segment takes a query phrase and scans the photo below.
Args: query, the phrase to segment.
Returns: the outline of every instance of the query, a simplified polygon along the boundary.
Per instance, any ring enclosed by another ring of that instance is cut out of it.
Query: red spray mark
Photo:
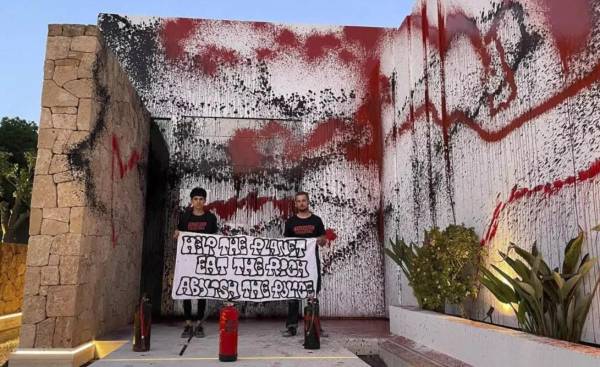
[[[117,166],[119,174],[119,179],[123,179],[128,172],[132,170],[136,166],[140,159],[140,155],[137,150],[133,150],[128,160],[122,157],[118,138],[114,133],[112,136],[112,150],[111,173],[111,178],[113,182],[111,189],[114,185],[115,179],[115,166]],[[111,237],[113,248],[117,245],[117,234],[115,228],[114,215],[113,211],[114,204],[111,208]]]
[[[308,37],[305,42],[305,53],[309,61],[313,61],[322,57],[325,56],[326,52],[330,50],[334,50],[339,48],[341,44],[340,40],[333,34],[327,34],[323,35],[319,34],[315,34]]]
[[[535,186],[532,188],[520,188],[515,185],[511,191],[509,198],[506,202],[499,202],[494,210],[490,224],[481,242],[482,245],[488,244],[494,238],[499,222],[500,216],[505,208],[511,204],[519,201],[524,198],[529,198],[534,195],[542,194],[546,198],[556,194],[566,187],[572,186],[578,183],[582,183],[593,179],[600,174],[600,159],[596,159],[588,168],[578,172],[576,175],[571,176]]]
[[[224,220],[228,220],[232,218],[239,209],[249,209],[254,212],[255,212],[263,208],[267,203],[271,203],[276,208],[280,211],[282,218],[288,218],[293,212],[294,202],[292,197],[288,198],[278,199],[270,197],[260,197],[254,192],[248,194],[245,198],[239,199],[235,198],[231,198],[227,200],[219,201],[215,201],[207,205],[207,209],[216,212],[218,216]]]
[[[172,61],[183,58],[184,54],[184,42],[194,33],[198,26],[198,21],[192,19],[180,18],[178,19],[168,20],[164,23],[160,34],[161,41],[168,59]]]
[[[592,28],[592,5],[590,0],[535,0],[542,8],[551,33],[554,38],[565,73],[569,71],[569,60],[571,57],[584,49],[590,37]]]
[[[331,242],[337,239],[337,235],[333,229],[329,228],[325,230],[325,237],[327,241]]]
[[[235,50],[216,46],[214,45],[210,45],[203,48],[201,52],[192,57],[194,67],[208,75],[215,75],[218,69],[219,65],[227,65],[232,66],[238,63],[239,58]]]

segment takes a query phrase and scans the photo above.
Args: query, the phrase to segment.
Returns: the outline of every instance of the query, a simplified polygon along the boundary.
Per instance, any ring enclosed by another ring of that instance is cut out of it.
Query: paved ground
[[[367,354],[372,350],[376,352],[376,345],[379,339],[389,336],[388,322],[384,320],[367,320],[355,321],[339,320],[322,322],[330,337],[321,338],[321,350],[305,350],[302,345],[303,337],[283,338],[279,335],[283,325],[283,321],[241,320],[239,331],[238,360],[234,365],[247,367],[262,366],[284,367],[291,366],[334,366],[365,367],[369,366],[348,349],[360,354]],[[177,355],[186,341],[180,338],[183,324],[161,324],[153,325],[150,353],[136,353],[132,351],[130,329],[113,335],[107,339],[128,341],[121,347],[102,359],[92,363],[91,367],[106,367],[175,366],[179,367],[196,366],[223,366],[223,363],[218,361],[218,328],[216,322],[208,322],[205,327],[206,337],[201,339],[193,339],[183,356]]]

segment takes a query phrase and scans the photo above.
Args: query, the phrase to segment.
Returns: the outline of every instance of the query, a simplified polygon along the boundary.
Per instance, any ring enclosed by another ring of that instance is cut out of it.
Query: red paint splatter
[[[256,58],[260,61],[264,61],[273,59],[276,55],[276,52],[270,49],[266,48],[260,48],[255,51],[256,53]]]
[[[224,220],[229,220],[236,214],[239,209],[247,209],[250,211],[255,212],[261,209],[269,203],[279,210],[282,218],[288,218],[293,214],[294,202],[292,197],[278,199],[271,197],[260,197],[254,192],[248,194],[245,198],[239,199],[234,197],[227,200],[217,201],[210,203],[207,207],[208,210],[215,211],[220,218]]]
[[[140,159],[140,155],[137,150],[133,150],[126,164],[121,154],[118,139],[116,135],[112,135],[112,158],[113,166],[114,168],[116,158],[116,163],[119,170],[119,175],[121,179],[124,177],[127,172],[132,170],[136,165]]]
[[[337,235],[333,229],[329,228],[325,230],[325,236],[326,240],[330,242],[335,240],[337,239]]]
[[[177,19],[167,20],[163,25],[161,29],[160,38],[166,55],[169,60],[174,61],[184,57],[184,50],[183,43],[194,33],[197,28],[198,24],[197,20],[182,18]]]
[[[569,71],[569,59],[574,55],[583,50],[587,44],[592,30],[592,16],[593,10],[591,0],[535,0],[542,9],[552,35],[555,41],[565,73]]]
[[[210,45],[203,48],[202,52],[193,57],[193,65],[207,75],[215,75],[220,65],[226,65],[233,66],[240,60],[235,50],[222,47],[218,47],[214,45]]]
[[[295,33],[288,29],[283,29],[275,39],[277,43],[281,46],[285,48],[294,48],[299,47],[300,43],[297,36],[296,37]]]
[[[128,160],[122,157],[118,138],[114,133],[112,136],[112,148],[111,171],[111,177],[114,187],[115,177],[115,166],[117,166],[119,174],[119,178],[123,179],[127,173],[133,170],[141,158],[139,153],[137,150],[133,150]],[[115,229],[115,223],[113,209],[111,206],[111,239],[113,247],[116,247],[118,236]]]
[[[532,188],[520,188],[515,185],[512,190],[506,202],[499,202],[494,210],[490,224],[481,242],[482,245],[488,244],[494,237],[499,223],[499,218],[504,209],[509,205],[519,201],[524,198],[529,198],[534,195],[543,194],[545,198],[556,194],[566,187],[591,180],[600,175],[600,159],[597,159],[587,168],[579,172],[575,175],[567,177],[563,179],[556,179],[555,181],[537,185]]]
[[[356,58],[356,56],[351,52],[346,49],[344,49],[340,51],[338,56],[343,63],[348,64],[355,62]]]
[[[366,27],[358,27],[344,26],[343,31],[344,39],[348,42],[355,42],[359,44],[364,50],[376,50],[378,45],[379,45],[386,30],[382,28]]]
[[[305,54],[308,60],[312,62],[326,55],[326,51],[334,50],[340,48],[341,44],[340,39],[336,37],[332,32],[328,34],[315,34],[308,37],[305,42],[304,48]]]

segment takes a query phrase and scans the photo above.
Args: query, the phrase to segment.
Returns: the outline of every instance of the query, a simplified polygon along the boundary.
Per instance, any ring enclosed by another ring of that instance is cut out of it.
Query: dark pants
[[[198,299],[197,302],[197,306],[198,310],[196,315],[194,318],[192,315],[192,300],[186,298],[183,302],[185,320],[191,320],[196,321],[203,320],[206,306],[206,299]]]
[[[291,328],[289,327],[297,328],[298,324],[301,301],[299,300],[288,300],[288,311],[286,323],[286,328]],[[318,274],[317,283],[317,296],[321,289],[321,268],[320,259],[317,251],[317,260],[316,262]]]

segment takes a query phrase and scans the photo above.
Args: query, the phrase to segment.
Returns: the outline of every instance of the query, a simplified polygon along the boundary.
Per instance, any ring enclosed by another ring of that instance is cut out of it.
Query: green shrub
[[[409,281],[419,304],[423,309],[442,311],[446,303],[459,305],[464,316],[463,303],[467,297],[476,297],[478,292],[477,274],[483,253],[483,249],[473,228],[466,228],[461,225],[451,225],[443,231],[435,228],[425,232],[424,240],[422,246],[408,245],[402,239],[394,241],[390,240],[392,247],[385,250],[386,254],[399,265]]]
[[[486,268],[481,267],[481,283],[494,294],[500,302],[511,305],[516,316],[520,327],[525,331],[535,334],[575,342],[580,342],[585,322],[595,293],[600,283],[600,277],[596,280],[590,293],[586,294],[583,289],[583,279],[598,260],[586,254],[581,260],[581,253],[584,240],[584,234],[581,230],[578,236],[569,241],[564,252],[564,259],[561,271],[557,268],[552,270],[543,259],[534,243],[531,253],[511,243],[506,254],[499,252],[504,260],[517,276],[513,277],[494,265],[491,266],[499,275],[495,274]],[[524,260],[508,257],[512,251]]]

